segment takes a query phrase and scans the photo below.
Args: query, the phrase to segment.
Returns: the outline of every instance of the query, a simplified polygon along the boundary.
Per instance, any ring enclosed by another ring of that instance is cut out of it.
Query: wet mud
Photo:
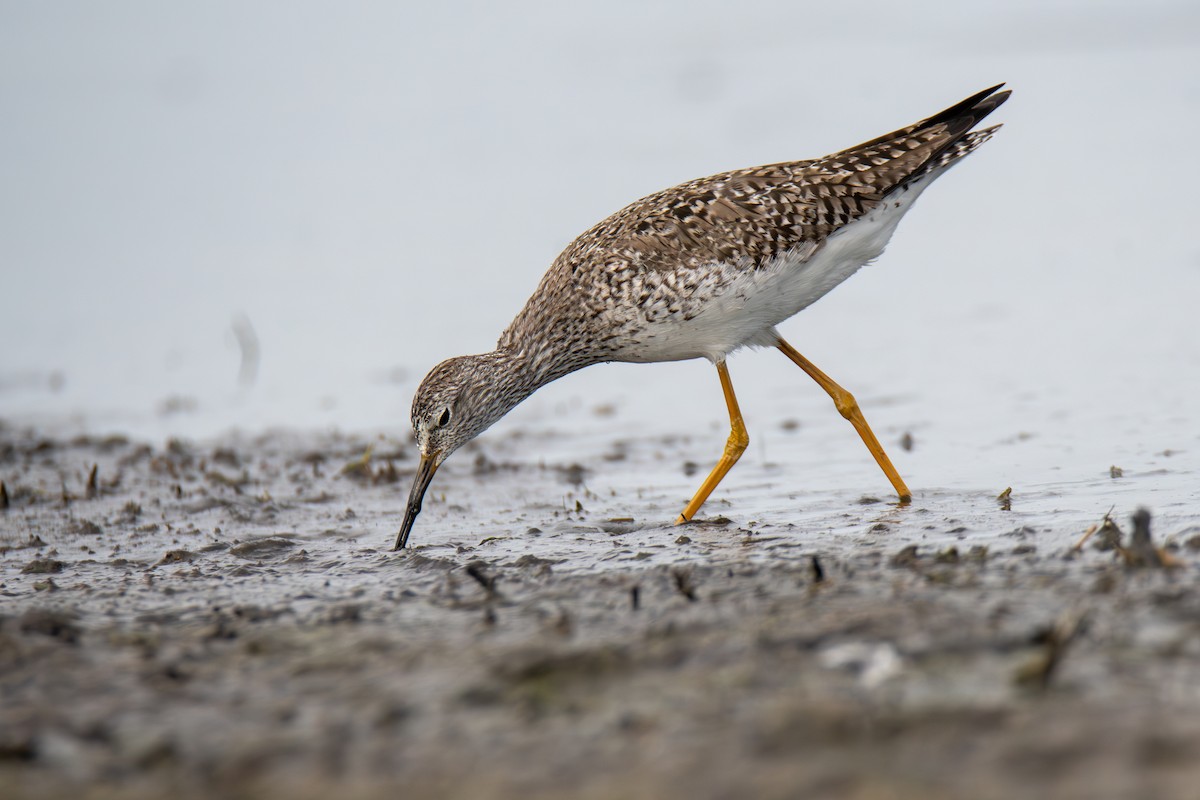
[[[1200,782],[1200,527],[1128,520],[1134,509],[1119,509],[1089,532],[1076,514],[1012,511],[996,493],[926,490],[907,508],[853,489],[789,494],[787,476],[754,469],[716,494],[695,524],[670,525],[712,443],[675,439],[582,443],[519,430],[477,444],[439,474],[407,552],[390,552],[416,459],[410,441],[301,431],[152,445],[119,437],[68,439],[0,426],[0,782],[6,798],[77,797],[849,797],[853,798],[1194,797]]]

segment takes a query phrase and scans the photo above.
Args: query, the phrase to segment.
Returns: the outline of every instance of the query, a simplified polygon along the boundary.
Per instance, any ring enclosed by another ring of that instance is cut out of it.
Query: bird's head
[[[452,453],[487,429],[529,394],[512,360],[507,354],[496,352],[452,358],[439,364],[424,378],[415,395],[412,408],[412,423],[415,437],[421,455],[401,529],[394,549],[403,549],[416,517],[420,512],[423,497],[437,469]]]

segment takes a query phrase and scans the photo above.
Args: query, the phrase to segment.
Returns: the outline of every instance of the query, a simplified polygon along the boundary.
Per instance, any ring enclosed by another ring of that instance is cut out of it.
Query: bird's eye
[[[451,418],[451,414],[449,409],[443,409],[443,410],[438,420],[438,427],[444,427],[449,423]]]

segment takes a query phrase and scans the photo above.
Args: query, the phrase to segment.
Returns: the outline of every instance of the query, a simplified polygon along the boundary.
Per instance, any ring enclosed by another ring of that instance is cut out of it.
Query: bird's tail
[[[1006,84],[1002,83],[984,90],[930,117],[908,126],[847,149],[841,152],[851,153],[875,147],[882,144],[910,139],[921,134],[935,133],[952,141],[965,134],[1008,99],[1012,91],[997,92]]]
[[[1001,126],[971,130],[982,120],[1009,98],[1011,91],[999,91],[1005,84],[999,84],[976,94],[924,120],[847,149],[832,157],[849,162],[867,160],[874,164],[888,161],[899,174],[894,174],[895,188],[906,186],[934,171],[941,170],[968,154],[988,140]]]

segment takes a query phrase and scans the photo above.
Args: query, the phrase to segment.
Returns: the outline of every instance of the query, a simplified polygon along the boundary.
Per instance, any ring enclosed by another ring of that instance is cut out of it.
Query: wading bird
[[[852,423],[904,503],[912,495],[875,437],[852,396],[782,339],[775,326],[812,304],[882,252],[902,217],[929,184],[991,137],[1000,126],[971,130],[1010,96],[1000,85],[983,91],[923,121],[823,158],[735,170],[688,182],[635,201],[576,238],[555,261],[532,296],[489,353],[450,358],[435,367],[420,384],[412,406],[412,424],[421,455],[395,549],[404,548],[436,469],[457,449],[480,434],[543,385],[586,366],[606,362],[654,362],[706,358],[715,364],[730,415],[731,431],[721,458],[675,521],[688,522],[749,445],[725,360],[743,346],[776,347],[830,394],[838,411]]]

